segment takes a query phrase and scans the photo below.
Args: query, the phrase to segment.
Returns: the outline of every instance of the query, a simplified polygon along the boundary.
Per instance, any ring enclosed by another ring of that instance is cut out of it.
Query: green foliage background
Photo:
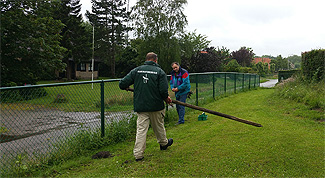
[[[313,50],[309,52],[306,52],[302,54],[302,71],[307,80],[314,81],[320,81],[325,78],[324,77],[325,73],[324,74],[325,66],[325,49],[321,49],[317,50]]]

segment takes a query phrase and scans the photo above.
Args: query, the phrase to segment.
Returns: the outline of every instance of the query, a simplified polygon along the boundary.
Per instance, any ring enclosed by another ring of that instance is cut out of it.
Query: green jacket
[[[143,65],[136,68],[130,71],[119,83],[120,89],[125,89],[134,84],[134,112],[145,112],[158,111],[164,109],[164,101],[168,96],[168,86],[167,77],[165,73],[158,64],[152,61],[146,61]]]

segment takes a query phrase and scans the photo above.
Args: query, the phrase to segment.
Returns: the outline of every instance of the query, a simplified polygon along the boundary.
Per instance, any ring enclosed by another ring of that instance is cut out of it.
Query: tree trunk
[[[71,68],[71,64],[69,60],[67,62],[66,75],[68,81],[71,81],[72,77],[70,76],[72,76],[71,72],[72,74]]]

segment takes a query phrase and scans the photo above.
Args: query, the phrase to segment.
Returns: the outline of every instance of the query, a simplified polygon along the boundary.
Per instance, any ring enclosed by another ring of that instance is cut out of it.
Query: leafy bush
[[[22,89],[11,90],[5,91],[1,91],[1,102],[14,102],[24,100],[29,100],[39,98],[45,96],[49,95],[48,94],[44,88],[24,88]]]
[[[325,49],[320,49],[318,50],[313,50],[302,54],[302,71],[307,80],[312,81],[320,81],[324,79],[325,72],[324,74],[325,66]]]
[[[254,67],[256,70],[258,74],[259,75],[263,77],[265,77],[267,73],[268,74],[269,73],[268,64],[269,63],[266,63],[258,62]]]
[[[240,72],[243,73],[254,73],[256,72],[252,69],[254,68],[248,67],[240,67]]]
[[[45,96],[47,96],[47,93],[45,89],[43,88],[28,88],[24,89],[20,89],[19,92],[21,96],[24,100],[29,100],[42,97]]]
[[[7,91],[1,91],[0,94],[1,98],[1,102],[3,102],[8,103],[22,100],[20,93],[19,95],[19,90],[9,90]]]
[[[239,72],[241,67],[238,63],[236,59],[232,59],[225,67],[225,71],[228,72]]]

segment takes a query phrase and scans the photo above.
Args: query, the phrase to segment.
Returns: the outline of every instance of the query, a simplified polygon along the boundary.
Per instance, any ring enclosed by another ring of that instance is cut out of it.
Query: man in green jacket
[[[172,101],[168,93],[168,86],[167,77],[164,71],[160,67],[157,63],[158,59],[157,55],[151,52],[147,54],[145,63],[141,66],[137,67],[129,72],[119,83],[120,89],[124,90],[128,90],[130,85],[134,84],[134,111],[137,112],[138,117],[137,122],[137,129],[135,146],[133,151],[136,161],[143,160],[144,156],[144,151],[146,147],[146,137],[150,122],[155,134],[161,150],[166,150],[173,142],[173,138],[167,139],[164,124],[165,109],[164,102],[170,104]]]

